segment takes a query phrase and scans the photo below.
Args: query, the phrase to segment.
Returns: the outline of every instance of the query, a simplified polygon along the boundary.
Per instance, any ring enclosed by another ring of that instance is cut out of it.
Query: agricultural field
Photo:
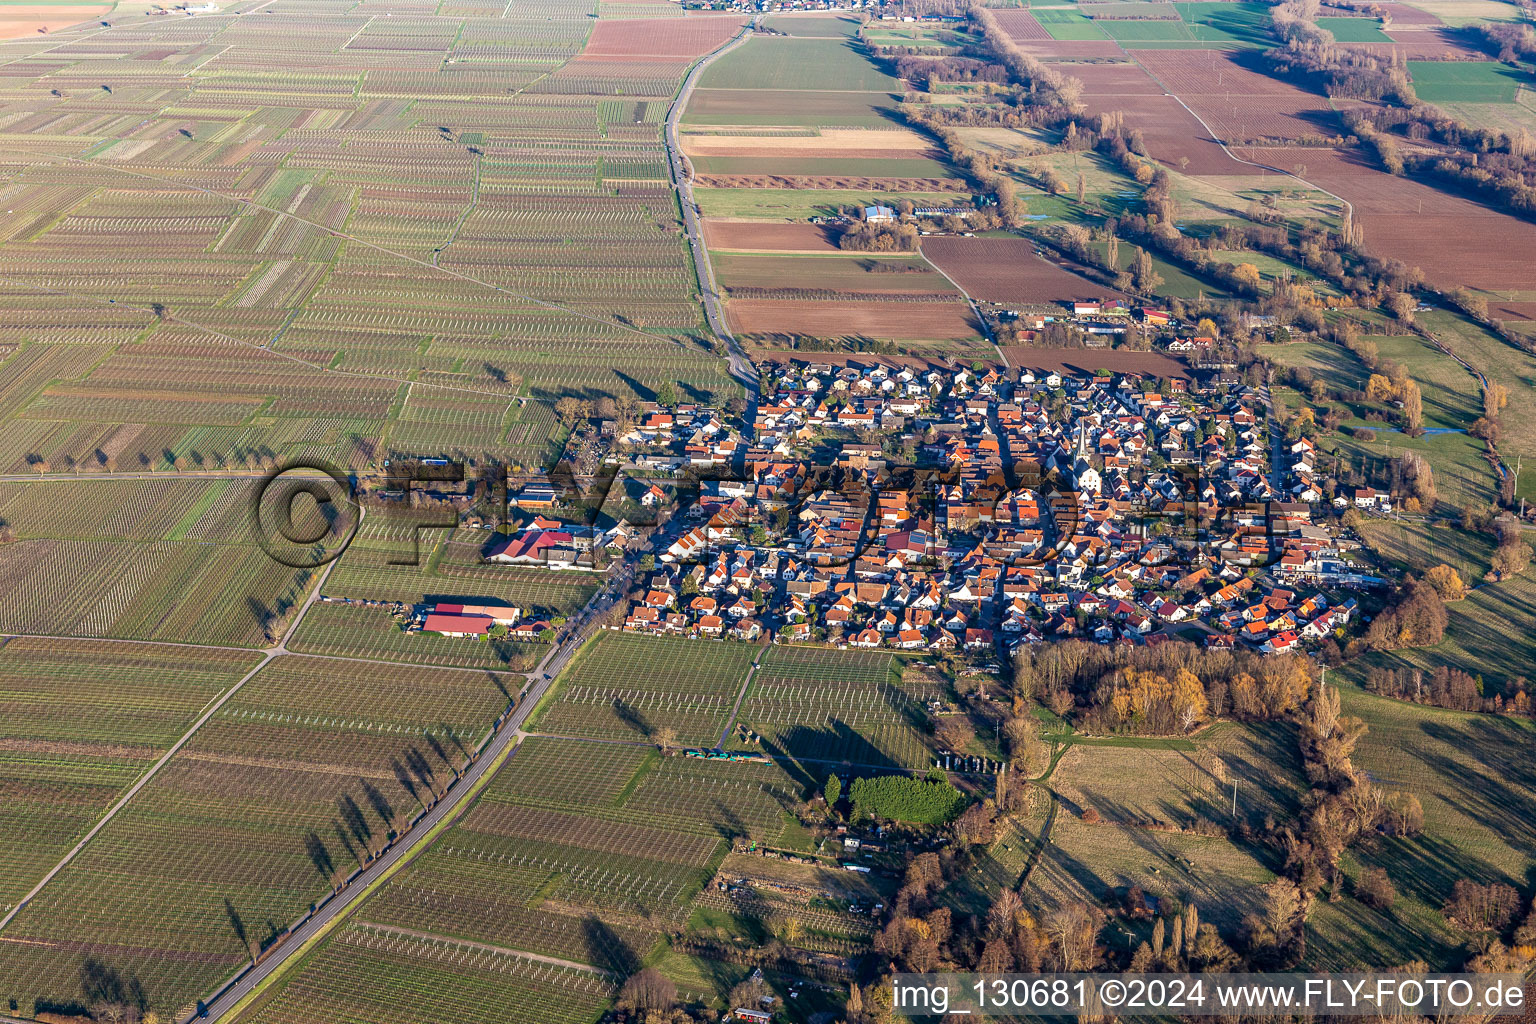
[[[519,745],[466,815],[417,860],[362,904],[350,933],[333,935],[252,1019],[290,1021],[308,991],[323,992],[339,1006],[371,1005],[372,996],[359,989],[368,971],[386,969],[392,985],[429,985],[445,999],[487,983],[491,971],[509,976],[494,981],[514,993],[510,1019],[518,1021],[529,955],[559,958],[569,964],[560,974],[598,1008],[611,993],[611,984],[654,956],[663,932],[684,925],[704,884],[726,856],[726,838],[740,835],[771,842],[784,827],[784,808],[804,796],[804,790],[777,765],[717,764],[661,755],[655,748],[532,735]],[[361,947],[405,955],[416,946],[467,953],[393,969],[369,962],[349,966]],[[320,965],[340,964],[334,979]]]
[[[729,294],[769,297],[769,293],[804,295],[821,292],[841,293],[825,297],[844,301],[854,295],[874,293],[880,295],[900,296],[912,301],[922,298],[942,296],[953,298],[959,294],[954,285],[920,256],[881,257],[849,253],[825,256],[726,254],[716,256],[713,261],[717,279]]]
[[[448,1020],[472,1024],[591,1024],[598,1019],[616,990],[613,979],[603,973],[550,965],[509,951],[361,923],[347,925],[243,1020],[249,1024],[307,1024],[321,1015],[328,1020],[391,1020],[406,1024],[435,1024]]]
[[[483,546],[496,536],[490,531],[427,526],[418,530],[418,524],[433,522],[432,512],[418,516],[402,511],[398,516],[388,511],[369,515],[325,582],[324,596],[410,605],[427,598],[480,598],[517,606],[536,617],[566,615],[584,605],[599,585],[599,575],[581,570],[552,571],[539,566],[511,566],[482,562]]]
[[[266,647],[281,633],[310,588],[313,572],[280,564],[256,543],[248,515],[256,491],[248,480],[85,481],[51,480],[0,485],[0,513],[19,539],[0,548],[0,632],[189,642],[242,647]]]
[[[1424,807],[1424,833],[1416,839],[1386,839],[1377,850],[1357,853],[1346,866],[1351,874],[1368,865],[1387,869],[1399,894],[1391,910],[1383,915],[1353,900],[1321,905],[1309,930],[1308,961],[1320,969],[1340,969],[1359,962],[1398,962],[1445,957],[1457,941],[1438,912],[1455,881],[1462,878],[1522,885],[1536,848],[1528,822],[1536,787],[1525,752],[1532,740],[1529,722],[1500,716],[1466,714],[1381,698],[1347,687],[1342,692],[1345,713],[1360,717],[1369,729],[1356,747],[1353,762],[1386,792],[1407,791],[1419,797]]]
[[[1027,238],[978,238],[940,237],[926,240],[922,245],[924,255],[954,280],[973,298],[996,303],[1053,304],[1107,294],[1103,286],[1068,270],[1038,255],[1036,244]]]
[[[765,90],[771,95],[775,90],[867,92],[888,92],[897,88],[896,80],[881,72],[847,39],[807,37],[758,37],[710,65],[699,82],[700,89]]]
[[[277,658],[234,695],[101,834],[12,921],[0,943],[0,998],[15,999],[26,1014],[41,1003],[70,1007],[91,996],[82,987],[82,964],[88,960],[140,985],[151,1010],[177,1017],[276,937],[317,898],[364,862],[444,788],[510,701],[508,685],[499,677],[479,671],[402,669],[296,656]]]
[[[825,766],[846,762],[869,768],[924,768],[933,763],[924,735],[927,701],[939,695],[936,684],[926,680],[902,681],[899,661],[889,654],[878,652],[843,652],[784,646],[770,649],[753,678],[739,714],[739,722],[761,738],[757,744],[746,744],[733,734],[732,746],[807,762],[807,772],[825,772]]]
[[[904,197],[919,206],[941,206],[953,200],[953,192],[887,192],[877,191],[697,188],[693,194],[706,219],[706,231],[739,218],[762,218],[751,220],[754,231],[773,227],[772,218],[790,221],[803,221],[814,216],[834,216],[847,207],[891,204]]]
[[[869,340],[967,342],[980,339],[981,331],[969,305],[962,301],[907,303],[888,301],[795,301],[740,299],[729,302],[728,315],[735,330],[771,348],[803,337]]]
[[[13,637],[0,642],[0,713],[7,725],[0,740],[0,830],[6,837],[7,856],[0,860],[0,914],[7,913],[89,828],[118,796],[181,736],[209,701],[220,695],[260,662],[254,653],[147,644],[112,644]]]
[[[558,735],[655,743],[663,730],[674,730],[674,742],[686,746],[716,747],[725,729],[749,667],[762,648],[737,642],[694,642],[683,639],[632,636],[605,632],[590,642],[559,680],[556,691],[538,711],[530,730]]]
[[[0,40],[15,39],[56,30],[99,17],[111,11],[113,5],[57,4],[53,3],[23,4],[8,4],[0,8]]]
[[[1386,175],[1358,152],[1315,148],[1253,148],[1239,150],[1243,157],[1272,166],[1300,171],[1306,180],[1350,202],[1371,251],[1420,268],[1431,283],[1445,287],[1462,284],[1492,292],[1524,289],[1530,285],[1529,265],[1517,255],[1536,242],[1536,226],[1412,179]]]
[[[341,12],[311,0],[244,21],[230,11],[172,19],[119,10],[111,20],[6,43],[0,171],[7,197],[0,232],[7,324],[0,331],[0,471],[232,468],[304,457],[364,469],[394,454],[489,456],[536,463],[550,454],[550,403],[565,393],[642,396],[667,379],[727,398],[737,392],[720,361],[700,340],[696,286],[669,183],[660,123],[688,65],[739,30],[739,16],[675,17],[673,5],[608,4],[602,19],[568,0],[529,9],[451,5],[441,11]],[[96,9],[63,5],[48,9],[82,17]]]
[[[1448,524],[1437,525],[1391,521],[1370,521],[1360,525],[1356,530],[1372,551],[1392,564],[1405,570],[1420,574],[1437,565],[1448,564],[1457,570],[1464,580],[1475,582],[1489,570],[1494,544],[1489,536],[1460,529],[1458,525]]]
[[[1408,70],[1415,91],[1422,101],[1433,103],[1447,102],[1514,103],[1521,86],[1532,87],[1536,82],[1529,74],[1492,61],[1473,62],[1408,61]]]

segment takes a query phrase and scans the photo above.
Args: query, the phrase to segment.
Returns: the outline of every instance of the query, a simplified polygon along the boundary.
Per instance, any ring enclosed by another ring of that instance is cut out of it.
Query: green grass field
[[[1106,32],[1095,22],[1077,10],[1069,9],[1049,8],[1047,9],[1035,9],[1031,12],[1052,38],[1061,41],[1101,40],[1108,38]]]
[[[1204,0],[1204,2],[1182,2],[1174,4],[1182,19],[1188,24],[1195,39],[1221,47],[1262,48],[1273,44],[1268,32],[1268,8],[1265,4],[1248,2],[1222,2],[1218,0]]]
[[[1414,89],[1421,100],[1433,103],[1444,102],[1513,103],[1521,86],[1535,84],[1530,75],[1495,62],[1467,62],[1409,61],[1407,65]]]
[[[1377,42],[1390,43],[1394,40],[1381,30],[1380,23],[1377,19],[1362,17],[1325,17],[1316,19],[1318,26],[1332,34],[1336,41],[1345,43],[1364,42]]]
[[[1397,362],[1421,387],[1425,428],[1463,430],[1482,413],[1481,388],[1475,377],[1453,359],[1416,335],[1369,335],[1367,339],[1376,344],[1380,360]],[[1351,353],[1343,347],[1324,342],[1261,345],[1260,351],[1277,365],[1306,367],[1336,391],[1362,390],[1371,372]]]
[[[1464,317],[1443,309],[1419,314],[1418,323],[1436,334],[1463,359],[1494,381],[1508,388],[1511,409],[1529,408],[1536,399],[1536,357],[1517,348]],[[1501,450],[1536,455],[1536,417],[1508,415],[1503,418],[1504,433],[1500,443]]]
[[[822,90],[884,92],[896,89],[898,81],[881,72],[856,48],[857,44],[840,38],[781,38],[763,37],[753,39],[709,66],[698,82],[700,89],[721,88],[763,90]]]
[[[1208,298],[1224,298],[1227,293],[1218,285],[1204,281],[1165,261],[1153,253],[1152,262],[1155,272],[1164,280],[1156,287],[1156,292],[1161,295],[1175,296],[1192,301],[1202,295]],[[1122,242],[1119,251],[1119,264],[1124,269],[1130,268],[1135,260],[1135,247]],[[1103,251],[1103,244],[1095,241],[1094,245]]]
[[[1399,894],[1394,906],[1384,914],[1369,909],[1352,899],[1317,904],[1308,931],[1308,963],[1317,968],[1346,969],[1354,965],[1389,966],[1420,958],[1435,964],[1451,955],[1458,939],[1449,932],[1439,910],[1456,880],[1501,881],[1523,888],[1536,850],[1536,835],[1528,825],[1536,808],[1536,778],[1528,752],[1536,733],[1529,721],[1454,712],[1380,698],[1346,687],[1343,691],[1345,713],[1360,717],[1369,727],[1352,761],[1384,790],[1413,792],[1424,804],[1424,835],[1413,839],[1385,839],[1375,848],[1357,849],[1344,863],[1352,877],[1363,866],[1384,866]]]
[[[1050,839],[1025,888],[1025,899],[1045,910],[1078,899],[1113,902],[1133,884],[1152,896],[1173,898],[1198,904],[1202,918],[1231,934],[1245,914],[1258,908],[1262,900],[1261,886],[1273,880],[1275,874],[1253,852],[1222,836],[1204,836],[1103,822],[1089,825],[1064,807],[1057,814]],[[1120,948],[1133,948],[1147,929],[1131,929],[1133,940],[1124,929],[1111,928],[1104,939]]]
[[[1449,621],[1444,641],[1432,647],[1411,648],[1385,654],[1372,654],[1367,661],[1349,666],[1348,675],[1361,679],[1369,666],[1416,667],[1430,670],[1443,664],[1484,678],[1488,694],[1513,691],[1509,684],[1516,678],[1536,676],[1536,637],[1530,627],[1536,600],[1536,582],[1528,572],[1497,584],[1485,584],[1461,601],[1448,604]]]
[[[1482,442],[1463,434],[1441,434],[1412,438],[1378,429],[1375,440],[1365,441],[1357,438],[1337,436],[1336,446],[1357,465],[1369,464],[1382,465],[1406,451],[1416,451],[1428,460],[1432,468],[1440,502],[1458,509],[1470,506],[1485,507],[1496,497],[1494,471],[1484,458]]]
[[[1196,42],[1196,38],[1188,26],[1182,20],[1160,20],[1138,21],[1106,19],[1094,21],[1108,36],[1133,48],[1145,42]]]
[[[890,205],[903,197],[919,205],[947,205],[954,201],[954,193],[878,193],[836,190],[736,189],[698,188],[693,193],[705,217],[758,217],[779,220],[804,220],[814,216],[834,216],[845,206]]]

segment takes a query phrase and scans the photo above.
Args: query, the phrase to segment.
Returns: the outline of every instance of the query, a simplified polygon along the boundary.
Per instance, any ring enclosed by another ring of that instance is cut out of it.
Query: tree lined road
[[[530,676],[516,707],[477,758],[409,832],[397,840],[336,895],[274,948],[266,958],[248,970],[206,1006],[205,1021],[228,1019],[291,961],[325,935],[337,923],[346,917],[381,881],[426,849],[440,827],[466,808],[472,798],[506,758],[512,756],[525,734],[521,728],[574,653],[600,627],[597,618],[617,600],[633,574],[633,563],[627,560],[571,621],[573,629]]]

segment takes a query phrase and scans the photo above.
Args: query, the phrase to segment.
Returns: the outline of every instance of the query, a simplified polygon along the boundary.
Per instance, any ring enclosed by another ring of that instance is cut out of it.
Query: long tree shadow
[[[645,715],[638,709],[619,698],[614,697],[611,704],[615,716],[628,727],[648,739],[652,736],[652,727]]]
[[[142,1015],[149,1007],[148,995],[140,980],[133,974],[124,975],[120,970],[92,957],[87,957],[80,968],[80,987],[85,1004],[93,1015],[104,1015],[103,1010],[120,1013],[126,1018],[128,1010]],[[38,1010],[42,1010],[42,1003],[38,1003]]]
[[[639,971],[641,967],[640,959],[624,939],[617,934],[607,923],[594,914],[589,914],[582,922],[583,938],[586,944],[589,963],[623,978],[627,978]]]
[[[386,829],[392,831],[396,828],[396,813],[392,805],[384,793],[367,780],[359,779],[360,783],[367,801]]]
[[[241,947],[245,952],[249,953],[250,947],[248,932],[242,917],[236,909],[230,899],[226,897],[223,901],[224,909],[232,930]]]
[[[417,783],[408,768],[397,758],[391,758],[390,767],[398,784],[417,802],[419,808],[425,809],[425,805],[417,791]]]
[[[335,864],[327,847],[315,831],[311,830],[306,835],[304,840],[308,857],[320,876],[329,882],[333,879],[335,872]]]

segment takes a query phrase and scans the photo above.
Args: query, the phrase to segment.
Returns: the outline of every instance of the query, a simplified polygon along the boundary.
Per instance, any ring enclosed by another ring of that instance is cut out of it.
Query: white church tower
[[[1076,450],[1072,468],[1072,477],[1075,489],[1081,493],[1099,494],[1102,487],[1101,476],[1093,467],[1088,454],[1086,433],[1083,421],[1079,419]]]

